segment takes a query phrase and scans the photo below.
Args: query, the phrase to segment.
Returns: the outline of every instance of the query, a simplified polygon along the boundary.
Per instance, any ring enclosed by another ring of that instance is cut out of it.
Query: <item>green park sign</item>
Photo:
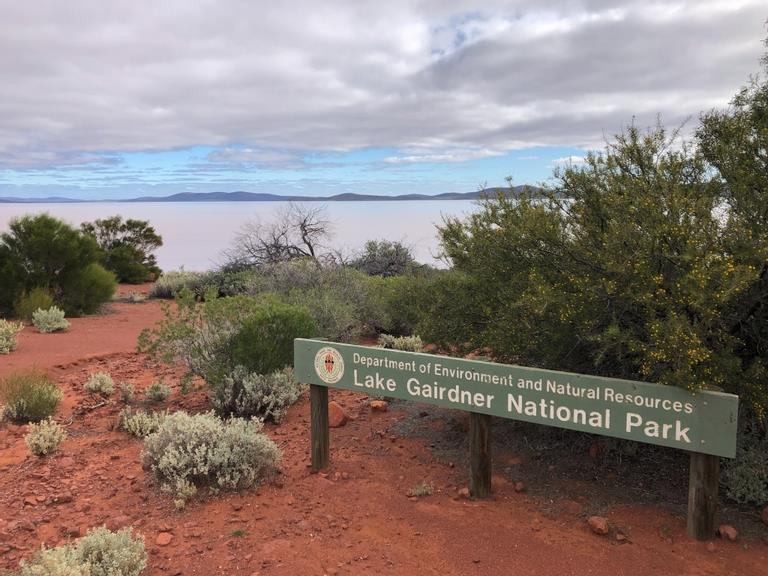
[[[480,361],[335,343],[321,340],[297,339],[295,343],[295,375],[301,381],[313,385],[346,389],[373,395],[427,403],[439,406],[681,449],[697,453],[731,458],[735,457],[738,407],[738,397],[731,394],[703,390],[692,393],[677,387]]]

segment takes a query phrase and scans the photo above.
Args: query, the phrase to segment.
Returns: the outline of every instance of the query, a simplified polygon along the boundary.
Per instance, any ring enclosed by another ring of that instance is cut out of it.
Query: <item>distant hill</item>
[[[311,202],[319,201],[326,202],[392,201],[476,200],[484,196],[492,196],[501,192],[513,196],[517,195],[527,186],[517,186],[513,188],[488,188],[472,192],[460,193],[444,193],[435,195],[417,194],[409,194],[392,196],[350,193],[319,197],[281,195],[265,193],[255,193],[242,191],[230,192],[186,193],[179,193],[168,196],[158,197],[147,196],[115,201],[124,203],[151,202],[161,203],[172,202],[271,202],[278,201]],[[0,197],[0,203],[64,203],[87,202],[116,202],[113,200],[86,200],[56,197],[27,199],[14,197],[4,198]],[[540,190],[534,187],[530,187],[535,191]]]

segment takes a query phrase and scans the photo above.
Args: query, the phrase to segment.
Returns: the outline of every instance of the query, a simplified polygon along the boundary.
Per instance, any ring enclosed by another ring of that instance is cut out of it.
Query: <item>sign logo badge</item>
[[[335,384],[341,379],[344,373],[344,361],[340,353],[335,348],[329,347],[323,347],[316,353],[314,363],[315,370],[319,378],[324,382],[328,384]]]

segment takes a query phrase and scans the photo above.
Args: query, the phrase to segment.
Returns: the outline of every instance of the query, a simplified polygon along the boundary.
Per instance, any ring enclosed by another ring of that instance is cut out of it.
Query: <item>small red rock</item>
[[[766,506],[762,511],[761,518],[763,523],[767,526],[768,526],[768,506]]]
[[[156,544],[159,546],[167,546],[172,541],[173,537],[172,533],[165,532],[161,532],[156,539]]]
[[[468,488],[466,487],[462,487],[464,488],[459,489],[457,495],[458,499],[469,499],[470,497],[470,492]]]
[[[344,410],[341,405],[334,401],[330,401],[328,407],[328,412],[329,426],[332,428],[336,428],[344,426],[347,422],[349,418],[347,414]]]
[[[706,546],[707,551],[711,552],[715,552],[716,551],[716,547],[712,541],[709,541]]]
[[[514,488],[515,492],[520,493],[525,491],[526,487],[524,483],[519,481],[515,483]]]
[[[370,403],[371,410],[379,412],[388,412],[388,402],[381,400],[372,400]]]
[[[603,517],[599,516],[592,516],[588,518],[588,524],[593,533],[600,535],[607,535],[609,531],[609,527],[607,519]]]
[[[736,541],[738,537],[738,530],[734,527],[730,525],[724,524],[719,526],[717,531],[721,538],[728,540],[732,542]]]

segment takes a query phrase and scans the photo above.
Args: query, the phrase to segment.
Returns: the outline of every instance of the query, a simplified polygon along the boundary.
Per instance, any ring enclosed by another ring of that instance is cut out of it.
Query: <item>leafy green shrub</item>
[[[350,341],[367,330],[373,330],[385,324],[386,318],[381,299],[381,278],[374,278],[351,268],[335,266],[320,266],[308,260],[295,260],[260,267],[251,279],[247,293],[258,296],[270,293],[284,303],[306,308],[314,319],[318,335],[335,340]]]
[[[150,291],[150,296],[157,298],[174,298],[180,293],[182,289],[186,288],[193,293],[199,292],[202,282],[205,277],[203,273],[182,270],[176,271],[172,271],[164,272],[157,280]]]
[[[228,346],[231,352],[232,366],[243,366],[251,373],[266,374],[293,364],[294,338],[308,338],[315,335],[315,328],[313,319],[305,309],[277,303],[266,303],[254,310],[243,322],[240,328],[233,336]]]
[[[721,483],[725,490],[728,497],[738,502],[762,506],[768,504],[768,438],[765,431],[760,429],[755,420],[746,415],[742,414],[740,420],[740,428],[736,458],[724,462],[721,478]]]
[[[290,406],[297,401],[306,387],[295,379],[292,370],[288,368],[267,374],[257,374],[248,372],[246,368],[238,366],[216,389],[212,398],[213,407],[220,416],[252,417],[256,416],[278,422],[282,420]]]
[[[484,201],[479,211],[464,219],[449,218],[440,230],[443,249],[468,280],[467,289],[456,296],[452,314],[460,314],[462,306],[473,307],[473,322],[444,336],[453,343],[470,342],[477,348],[489,348],[498,359],[558,369],[655,382],[694,390],[707,383],[737,394],[761,416],[768,405],[768,333],[762,320],[756,323],[755,313],[763,314],[766,289],[765,256],[768,251],[768,234],[755,234],[743,224],[750,217],[743,205],[729,202],[698,151],[688,146],[674,146],[661,127],[645,132],[632,126],[609,143],[603,153],[589,155],[584,164],[557,171],[555,185],[541,198],[528,192],[513,200],[503,195]]]
[[[280,450],[262,431],[262,423],[257,420],[232,419],[224,422],[212,413],[193,415],[177,412],[166,417],[156,432],[146,437],[142,458],[143,465],[152,472],[164,490],[174,495],[175,499],[183,502],[193,495],[198,487],[206,486],[213,491],[238,489],[257,484],[274,472],[280,459]]]
[[[16,372],[8,376],[0,382],[0,401],[4,405],[3,414],[11,420],[23,422],[37,422],[47,418],[52,415],[64,395],[51,379],[43,372],[37,369],[28,369],[28,370]]]
[[[147,557],[143,539],[139,536],[134,538],[130,528],[125,528],[117,532],[111,532],[103,526],[92,530],[85,536],[73,543],[51,549],[44,548],[30,561],[22,561],[20,565],[20,576],[138,576],[146,567]]]
[[[124,221],[120,215],[91,222],[81,224],[81,229],[83,233],[94,238],[102,252],[104,266],[116,275],[119,281],[134,284],[144,282],[152,275],[158,275],[160,271],[152,252],[163,244],[162,239],[147,221],[129,219]]]
[[[32,320],[35,327],[42,333],[51,333],[56,331],[65,330],[70,327],[70,323],[66,320],[64,311],[55,306],[45,309],[39,309],[34,312],[32,316]]]
[[[391,349],[403,351],[420,352],[423,350],[423,342],[419,336],[404,336],[396,337],[386,334],[380,334],[378,341],[378,346],[387,349]]]
[[[165,401],[171,395],[171,390],[164,382],[160,381],[159,382],[155,382],[147,389],[146,394],[147,399],[151,402],[158,403]]]
[[[141,410],[133,411],[129,408],[126,408],[120,412],[120,427],[128,433],[136,437],[143,438],[157,431],[167,416],[167,412],[146,412]]]
[[[0,293],[0,312],[10,310],[22,295],[40,287],[47,289],[54,300],[70,316],[95,311],[112,296],[115,286],[114,277],[98,265],[99,249],[93,238],[82,234],[65,223],[46,214],[27,216],[11,221],[8,232],[0,234],[0,275],[3,279],[3,289]]]
[[[38,423],[29,425],[29,429],[25,437],[25,441],[30,451],[35,455],[40,457],[55,452],[59,446],[67,437],[67,433],[64,427],[49,418]]]
[[[28,293],[23,294],[16,303],[15,308],[15,312],[17,317],[26,321],[31,321],[34,312],[39,309],[46,310],[55,304],[50,292],[46,289],[41,287],[35,287]]]
[[[362,252],[349,264],[354,268],[372,276],[380,276],[385,277],[403,275],[415,261],[410,249],[399,242],[385,240],[375,241],[367,241]]]
[[[22,331],[24,327],[22,323],[14,323],[0,318],[0,354],[8,354],[17,348],[17,335]]]
[[[101,372],[97,372],[90,375],[84,386],[85,390],[91,393],[108,396],[115,392],[115,384],[110,374]]]
[[[110,300],[115,293],[117,284],[115,275],[97,263],[91,263],[73,280],[67,292],[62,295],[61,302],[65,309],[73,311],[73,315],[82,314],[91,314],[99,310],[102,304]]]

